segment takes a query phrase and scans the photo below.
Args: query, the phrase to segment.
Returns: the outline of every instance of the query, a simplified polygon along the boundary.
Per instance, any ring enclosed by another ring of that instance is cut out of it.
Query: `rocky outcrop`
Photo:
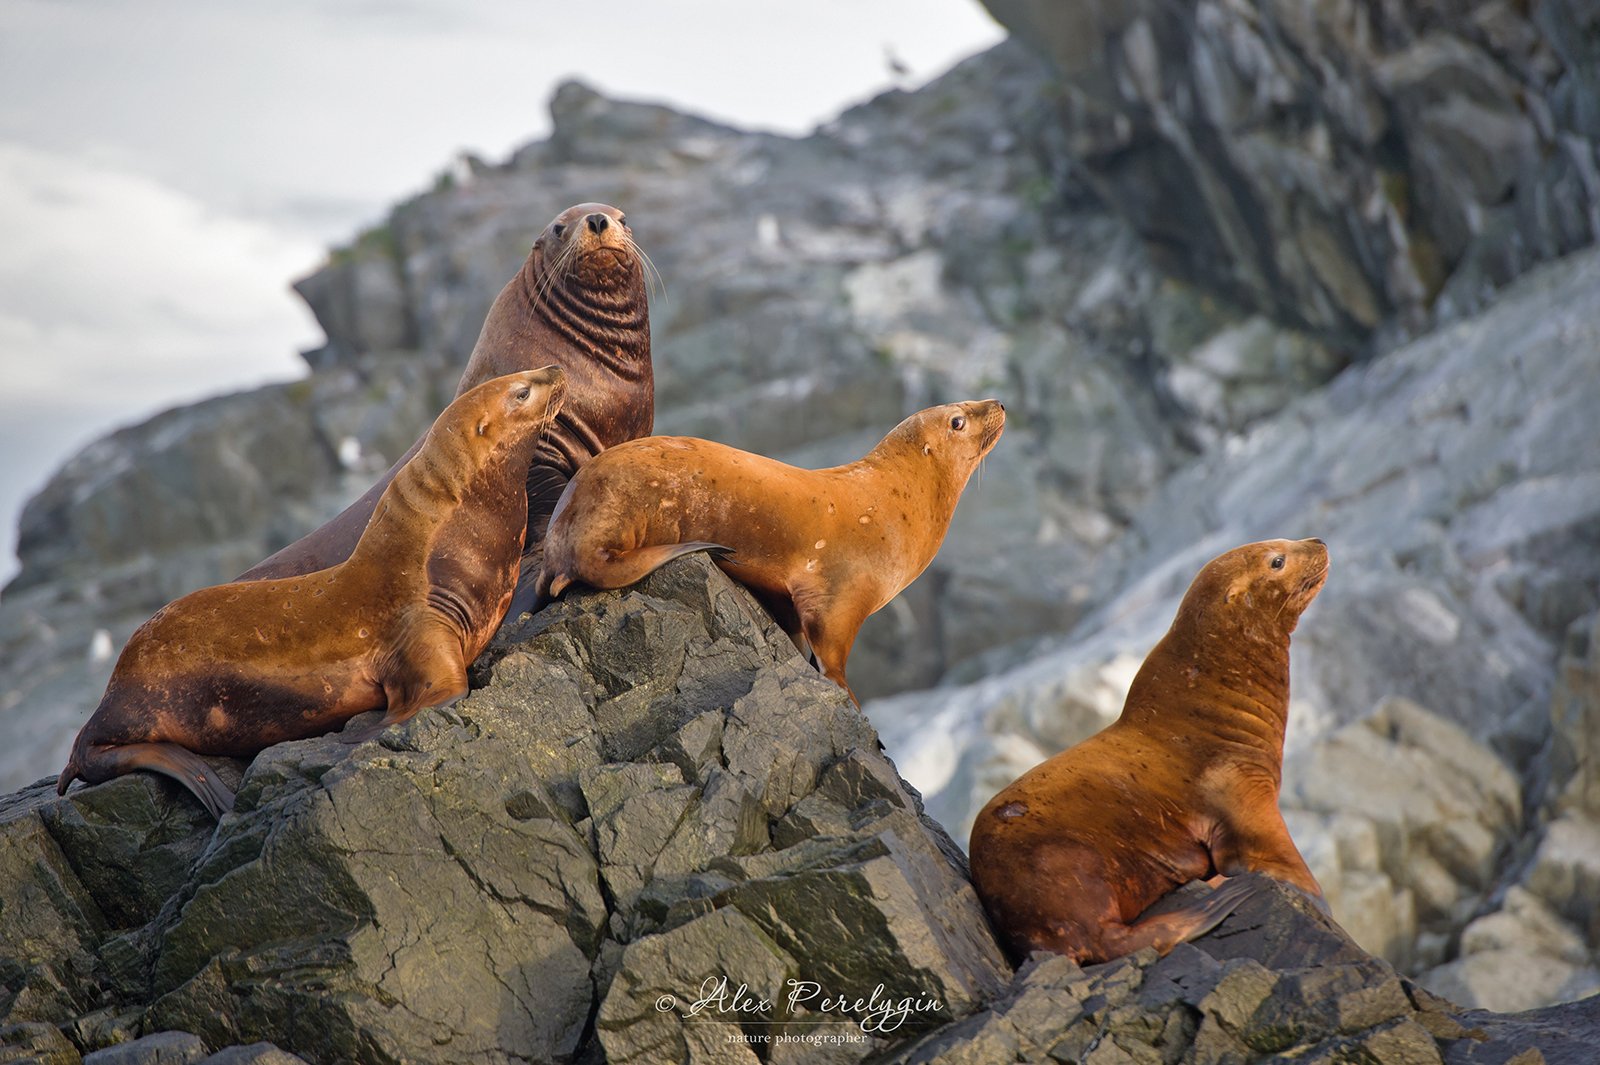
[[[1600,43],[1592,10],[1577,0],[1549,0],[1531,5],[1495,0],[1400,4],[1116,0],[1084,6],[1038,0],[983,0],[998,20],[1052,61],[1062,80],[1062,154],[1073,172],[1140,233],[1165,268],[1349,349],[1392,327],[1414,333],[1442,311],[1447,318],[1479,305],[1499,286],[1533,265],[1591,243],[1600,232],[1600,115],[1594,111]]]
[[[1300,1049],[1312,1060],[1471,1060],[1600,1036],[1595,1010],[1569,1006],[1560,1037],[1515,1018],[1486,1038],[1482,1021],[1428,995],[1358,948],[1295,892],[1268,883],[1214,934],[1159,961],[1149,953],[1085,970],[1061,958],[1037,960],[1014,976],[1002,959],[955,848],[879,750],[872,729],[841,691],[804,664],[751,598],[702,558],[677,561],[631,591],[571,597],[506,635],[479,664],[471,696],[352,748],[334,736],[273,746],[248,764],[217,764],[239,786],[236,809],[215,825],[179,785],[141,773],[57,797],[46,780],[0,804],[0,1059],[119,1065],[160,1062],[757,1061],[975,1061],[1051,1047],[1077,1058],[1104,1044],[1135,1060],[1245,1061]]]
[[[212,1049],[264,1041],[317,1061],[570,1060],[592,1045],[612,1061],[676,1058],[697,1036],[687,1013],[657,1008],[668,993],[692,1004],[705,977],[723,974],[767,999],[787,994],[788,980],[817,983],[834,995],[869,997],[877,984],[912,981],[932,1010],[963,1016],[1000,988],[1008,976],[954,848],[878,750],[874,733],[840,690],[802,663],[753,600],[699,558],[654,576],[632,594],[594,596],[544,612],[478,663],[480,687],[464,702],[352,749],[333,737],[271,747],[244,770],[234,812],[214,827],[178,787],[142,774],[56,798],[48,780],[10,799],[0,819],[6,931],[0,933],[0,1023],[57,1025],[81,1053],[140,1032],[186,1031]]]

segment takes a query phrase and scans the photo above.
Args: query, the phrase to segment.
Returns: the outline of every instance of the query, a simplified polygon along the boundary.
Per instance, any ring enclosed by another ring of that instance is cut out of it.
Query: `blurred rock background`
[[[341,508],[414,439],[448,398],[491,300],[551,215],[589,198],[622,206],[664,280],[652,302],[659,432],[699,434],[810,466],[856,458],[906,412],[949,399],[999,395],[1013,415],[1007,435],[970,487],[935,566],[863,631],[850,670],[891,755],[957,840],[997,786],[1114,718],[1133,673],[1205,560],[1249,539],[1319,535],[1331,544],[1335,572],[1295,638],[1293,725],[1283,798],[1296,838],[1356,940],[1459,1001],[1505,1011],[1578,996],[1600,987],[1600,417],[1600,201],[1600,19],[1577,1],[1406,5],[1111,2],[1083,11],[989,0],[1015,37],[915,93],[889,92],[801,139],[751,133],[567,83],[551,101],[553,132],[498,166],[468,159],[297,285],[327,335],[309,379],[176,409],[89,446],[25,509],[18,541],[22,567],[0,604],[0,787],[55,773],[132,628],[170,598],[232,576]]]

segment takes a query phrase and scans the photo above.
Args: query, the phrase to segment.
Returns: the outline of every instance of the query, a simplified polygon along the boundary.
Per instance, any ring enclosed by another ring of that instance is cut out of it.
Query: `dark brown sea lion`
[[[1289,642],[1298,619],[1324,583],[1330,559],[1321,539],[1268,541],[1239,547],[1207,563],[1188,590],[1169,631],[1151,652],[1135,677],[1120,718],[1098,734],[1033,768],[990,800],[975,820],[970,847],[973,881],[1003,942],[1018,961],[1035,949],[1066,954],[1081,962],[1100,962],[1152,945],[1162,952],[1215,926],[1249,893],[1243,883],[1222,879],[1256,871],[1289,882],[1320,899],[1322,891],[1290,838],[1278,807],[1289,692]],[[1208,895],[1141,918],[1146,909],[1187,881],[1208,878],[1219,888]]]
[[[387,709],[374,733],[429,706],[449,703],[467,692],[466,668],[484,648],[506,613],[518,574],[526,516],[526,466],[563,397],[565,375],[556,366],[494,378],[454,401],[436,421],[417,452],[386,489],[349,559],[312,574],[204,588],[163,607],[130,637],[99,706],[78,735],[57,787],[62,794],[75,777],[94,784],[139,768],[161,772],[186,784],[216,817],[232,807],[232,796],[196,754],[248,757],[275,743],[328,732],[358,713]]]
[[[635,244],[623,213],[609,205],[585,202],[562,211],[538,237],[522,267],[495,299],[457,389],[458,397],[483,382],[502,375],[552,364],[567,372],[567,401],[532,458],[528,475],[527,590],[517,598],[519,611],[531,597],[531,582],[551,510],[573,472],[604,448],[648,434],[653,427],[653,379],[645,270],[647,259]],[[365,494],[329,522],[245,572],[237,580],[255,580],[296,575],[322,569],[348,558],[385,487],[421,444],[420,440]]]
[[[574,581],[605,589],[630,585],[670,559],[700,549],[724,554],[716,563],[752,591],[801,648],[808,645],[823,673],[850,692],[844,668],[861,623],[917,578],[937,553],[967,480],[1004,431],[1004,406],[994,399],[936,406],[908,417],[861,460],[831,469],[806,470],[705,440],[677,437],[650,437],[608,449],[573,478],[552,516],[538,588],[540,601],[558,595]]]

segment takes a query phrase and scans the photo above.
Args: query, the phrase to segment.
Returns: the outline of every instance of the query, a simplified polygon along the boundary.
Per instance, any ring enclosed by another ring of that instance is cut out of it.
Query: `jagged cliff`
[[[1323,5],[1308,23],[1296,7],[1267,3],[1097,4],[1090,37],[1048,5],[994,5],[1023,34],[914,93],[888,93],[800,139],[748,133],[568,84],[552,100],[553,133],[502,164],[458,167],[298,285],[329,335],[308,379],[176,410],[94,444],[70,462],[24,513],[21,573],[0,600],[0,779],[12,788],[58,768],[131,629],[169,598],[235,574],[343,506],[411,442],[448,398],[489,302],[547,219],[570,203],[597,198],[621,205],[665,282],[652,296],[660,431],[700,434],[809,465],[854,457],[911,408],[989,393],[1007,401],[1011,428],[968,492],[934,568],[864,630],[850,669],[892,754],[959,840],[976,802],[1021,770],[1107,721],[1198,564],[1224,548],[1262,537],[1321,535],[1333,547],[1334,576],[1296,638],[1294,720],[1285,801],[1296,837],[1357,941],[1464,1002],[1520,1009],[1598,987],[1600,688],[1595,628],[1600,595],[1600,284],[1593,215],[1597,30],[1570,4]]]

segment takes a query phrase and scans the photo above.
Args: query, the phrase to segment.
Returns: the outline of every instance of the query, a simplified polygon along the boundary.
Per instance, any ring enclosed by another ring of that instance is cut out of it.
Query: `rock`
[[[196,1062],[217,1060],[218,1055],[210,1055],[203,1041],[191,1033],[178,1031],[165,1031],[151,1034],[128,1042],[92,1052],[84,1056],[85,1065],[191,1065]]]
[[[1062,957],[1039,954],[1019,971],[1007,992],[984,1011],[923,1036],[886,1060],[951,1065],[966,1062],[1055,1059],[1094,1062],[1250,1061],[1270,1054],[1297,1061],[1328,1062],[1359,1060],[1419,1064],[1461,1060],[1511,1060],[1514,1054],[1544,1042],[1520,1019],[1495,1018],[1506,1026],[1486,1040],[1461,1022],[1447,1004],[1408,983],[1384,963],[1367,955],[1293,889],[1262,879],[1262,890],[1211,933],[1156,960],[1153,950],[1084,970]],[[1596,1014],[1576,1003],[1552,1015],[1571,1018],[1577,1031],[1594,1024]]]
[[[349,747],[333,736],[278,745],[261,753],[243,774],[234,811],[213,827],[180,787],[142,773],[56,797],[48,780],[0,804],[0,885],[4,900],[4,1021],[70,1023],[86,1045],[97,1039],[86,1019],[94,1010],[135,1011],[135,1030],[184,1032],[241,1060],[286,1060],[286,1051],[321,1060],[570,1060],[596,1037],[610,1057],[650,1060],[663,1045],[692,1046],[708,1032],[658,1012],[655,999],[725,977],[787,1002],[796,984],[863,1001],[838,1019],[871,1015],[875,993],[913,981],[929,1009],[956,1016],[977,1009],[1008,977],[957,852],[878,750],[875,735],[843,692],[806,665],[752,599],[703,558],[669,566],[626,594],[575,595],[508,632],[477,667],[479,687],[449,712],[428,712],[377,741]],[[785,1013],[814,1011],[803,995]]]
[[[1342,842],[1330,881],[1338,885],[1334,915],[1371,913],[1367,893],[1409,896],[1415,906],[1417,931],[1444,934],[1462,926],[1494,885],[1509,848],[1522,829],[1521,785],[1508,768],[1463,730],[1406,699],[1388,699],[1368,717],[1338,730],[1285,764],[1282,804],[1287,808],[1323,815],[1322,829]],[[1363,943],[1380,951],[1388,938],[1393,960],[1403,965],[1412,960],[1409,943],[1388,936]],[[1341,883],[1347,875],[1355,878],[1352,886]],[[1302,821],[1302,833],[1314,827]]]
[[[39,1065],[77,1065],[81,1060],[78,1050],[54,1025],[41,1022],[26,1022],[0,1025],[0,1062]]]
[[[1600,912],[1593,901],[1600,896],[1600,824],[1574,815],[1565,815],[1549,824],[1523,880],[1529,891],[1576,925],[1591,947],[1600,947]]]
[[[1569,811],[1600,821],[1600,612],[1572,623],[1559,664],[1551,711],[1552,746],[1549,789],[1555,800],[1549,804],[1555,813]]]
[[[1596,91],[1593,57],[1567,41],[1584,37],[1567,2],[1540,11],[1498,2],[1435,10],[1339,3],[1311,8],[1262,2],[1157,4],[1146,0],[1115,0],[1078,11],[1040,0],[984,0],[995,17],[1052,63],[1061,80],[1060,139],[1048,144],[1078,165],[1073,173],[1139,232],[1166,268],[1285,322],[1303,325],[1348,351],[1385,330],[1412,331],[1480,305],[1490,291],[1537,263],[1586,245],[1600,232],[1595,122],[1570,102]]]
[[[816,674],[753,600],[702,556],[680,559],[627,591],[574,595],[504,631],[477,666],[469,697],[353,747],[332,736],[274,746],[244,767],[234,810],[214,826],[182,788],[140,773],[56,797],[48,780],[0,802],[0,880],[7,1043],[49,1060],[250,1062],[415,1060],[963,1061],[1050,1055],[1085,1061],[1221,1061],[1274,1053],[1321,1060],[1437,1061],[1464,1032],[1453,1007],[1428,997],[1354,942],[1298,892],[1267,880],[1213,933],[1157,961],[1152,951],[1086,970],[1062,958],[1039,958],[1013,976],[991,934],[959,853],[878,747],[873,730],[840,689]],[[1452,732],[1414,707],[1388,706],[1379,721],[1467,767],[1477,755],[1451,750]],[[1581,950],[1529,896],[1513,895],[1514,914],[1562,951]],[[1470,942],[1488,957],[1504,939],[1505,921],[1483,921]],[[1373,831],[1344,833],[1352,855],[1378,851]]]
[[[244,1046],[230,1047],[203,1059],[202,1065],[297,1065],[305,1065],[305,1059],[281,1050],[271,1043],[263,1041]]]

